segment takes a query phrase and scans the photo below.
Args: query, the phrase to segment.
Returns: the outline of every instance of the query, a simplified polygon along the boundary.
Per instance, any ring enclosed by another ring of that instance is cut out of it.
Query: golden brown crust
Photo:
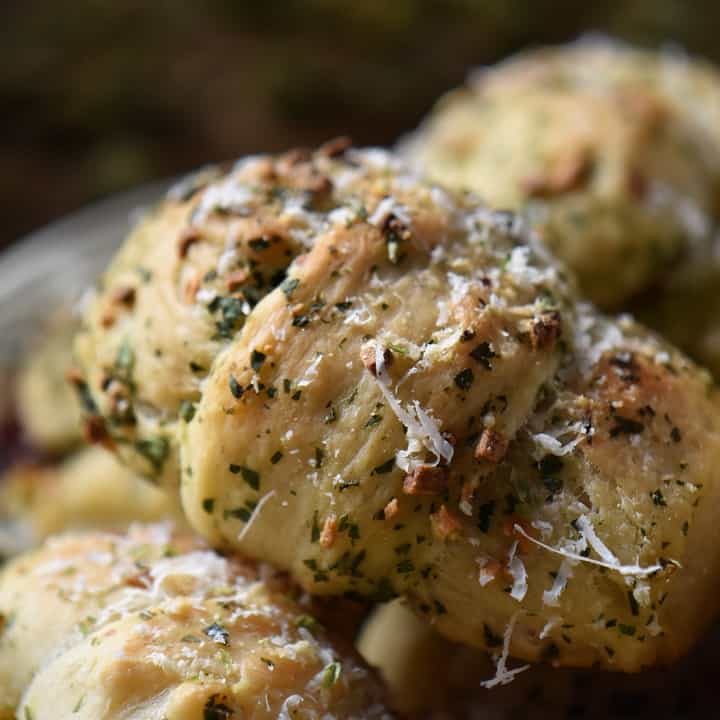
[[[153,526],[132,529],[129,535],[91,534],[60,537],[31,555],[17,559],[4,572],[0,581],[0,613],[7,620],[0,636],[0,688],[4,702],[19,702],[18,716],[43,720],[60,717],[75,717],[96,720],[124,717],[140,720],[155,718],[213,717],[276,718],[301,705],[304,711],[342,718],[391,718],[383,703],[383,691],[371,672],[350,652],[340,649],[326,631],[291,598],[293,588],[279,575],[233,558],[222,558],[191,537]]]

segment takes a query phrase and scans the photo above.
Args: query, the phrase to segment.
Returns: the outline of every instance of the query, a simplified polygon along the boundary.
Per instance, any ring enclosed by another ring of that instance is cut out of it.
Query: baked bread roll
[[[135,522],[154,522],[171,518],[180,523],[182,516],[177,497],[154,487],[121,465],[114,455],[99,447],[88,447],[78,451],[56,466],[16,465],[3,475],[0,490],[0,506],[7,522],[26,526],[27,532],[23,533],[32,545],[38,544],[48,536],[69,530],[90,529],[122,529]]]
[[[421,720],[514,720],[531,714],[533,720],[555,720],[559,718],[580,717],[586,720],[622,720],[629,717],[695,717],[714,705],[717,693],[713,681],[720,656],[720,628],[714,627],[690,655],[669,667],[659,667],[640,673],[602,673],[592,669],[559,668],[550,663],[534,664],[515,676],[512,683],[502,686],[484,687],[494,675],[493,663],[485,653],[468,646],[448,642],[416,617],[398,600],[378,608],[368,621],[359,640],[358,647],[365,658],[376,667],[385,681],[394,705],[405,712],[405,717]],[[508,660],[509,668],[518,665]]]
[[[14,560],[0,576],[0,610],[4,622],[0,642],[0,695],[11,710],[18,703],[17,716],[37,720],[77,717],[81,720],[219,718],[333,717],[342,718],[390,718],[379,682],[351,651],[344,650],[290,596],[292,589],[283,579],[266,568],[217,555],[193,537],[172,531],[165,525],[132,528],[128,535],[94,533],[59,536],[34,553]]]
[[[410,718],[436,718],[434,713],[451,712],[450,718],[465,717],[458,710],[476,707],[479,712],[486,712],[488,703],[491,699],[481,685],[482,680],[491,678],[495,673],[489,654],[470,646],[453,643],[444,638],[429,624],[406,607],[405,602],[399,599],[376,607],[364,625],[358,639],[357,647],[364,659],[379,672],[388,689],[393,706]],[[533,706],[533,712],[537,711],[537,706]]]
[[[526,52],[472,76],[466,86],[443,97],[419,130],[404,143],[403,152],[430,177],[449,186],[473,189],[494,207],[522,209],[544,240],[578,275],[583,294],[606,309],[631,308],[715,371],[720,373],[720,353],[716,306],[698,298],[698,282],[713,295],[720,273],[714,238],[717,221],[720,163],[720,77],[712,66],[680,56],[641,51],[606,42],[595,41]],[[676,306],[687,308],[689,296],[696,298],[691,311],[679,317]]]
[[[168,454],[161,472],[170,485],[181,477],[182,504],[192,525],[211,540],[289,571],[311,592],[386,599],[400,593],[448,638],[496,650],[506,636],[511,654],[531,660],[551,656],[559,663],[632,670],[682,654],[715,614],[719,555],[712,505],[719,492],[720,427],[714,388],[707,373],[627,318],[611,321],[578,301],[572,283],[513,215],[488,211],[471,195],[453,195],[418,179],[390,154],[348,150],[245,160],[234,171],[181,204],[171,201],[131,238],[111,268],[77,347],[88,387],[120,454],[148,427],[141,414],[163,424]],[[250,302],[232,277],[252,266],[251,258],[279,248],[290,264]],[[128,346],[136,359],[124,383],[137,422],[125,427],[113,415],[112,362]],[[136,287],[135,305],[107,328],[97,318],[140,261],[154,279]],[[234,297],[242,307],[226,337],[218,337],[218,307]],[[194,298],[184,295],[182,277],[206,277]],[[199,351],[214,357],[202,357],[203,381],[188,366]],[[189,233],[196,238],[185,253],[171,252]],[[179,417],[178,402],[193,401],[192,412]],[[144,372],[160,363],[166,373]]]
[[[48,453],[66,453],[81,442],[81,410],[77,396],[67,381],[66,375],[72,364],[72,353],[73,339],[78,325],[67,309],[55,315],[46,325],[24,357],[15,387],[16,405],[23,431],[36,451]]]
[[[670,341],[687,352],[711,371],[716,379],[720,377],[720,284],[720,250],[716,247],[714,251],[715,255],[705,263],[692,264],[681,269],[661,292],[648,291],[645,295],[632,304],[632,310],[640,321],[651,327],[656,328]]]

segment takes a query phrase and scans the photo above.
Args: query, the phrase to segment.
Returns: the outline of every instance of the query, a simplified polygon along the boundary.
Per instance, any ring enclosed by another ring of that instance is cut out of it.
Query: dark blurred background
[[[439,94],[462,81],[469,67],[491,62],[529,45],[570,40],[587,31],[602,31],[650,47],[671,43],[719,60],[720,3],[679,0],[537,0],[303,0],[190,0],[141,2],[134,0],[5,0],[0,3],[0,118],[5,128],[0,135],[0,246],[94,198],[155,178],[176,174],[208,161],[227,159],[247,153],[314,143],[345,132],[361,144],[388,144],[417,123]]]

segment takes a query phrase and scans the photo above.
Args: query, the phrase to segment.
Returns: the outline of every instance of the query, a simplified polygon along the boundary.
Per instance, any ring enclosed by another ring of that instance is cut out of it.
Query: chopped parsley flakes
[[[243,480],[254,490],[258,490],[260,486],[260,474],[256,471],[244,466],[230,463],[228,470],[233,474],[240,474]]]

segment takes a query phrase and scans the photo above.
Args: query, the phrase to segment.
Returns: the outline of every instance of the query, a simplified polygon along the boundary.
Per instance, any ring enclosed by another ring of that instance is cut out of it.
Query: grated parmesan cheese
[[[336,225],[348,227],[355,221],[358,215],[357,211],[348,206],[341,206],[332,210],[328,215],[328,220],[331,225]]]
[[[652,637],[656,637],[662,634],[663,630],[657,619],[657,616],[654,612],[650,621],[646,625],[647,630]]]
[[[200,202],[193,213],[192,224],[203,224],[214,211],[220,210],[240,215],[247,214],[250,210],[250,203],[253,199],[253,190],[232,174],[225,180],[207,188],[203,194]]]
[[[218,295],[216,291],[212,289],[203,287],[198,290],[195,295],[196,301],[202,304],[207,305],[213,302]]]
[[[515,282],[522,287],[535,286],[552,282],[556,275],[556,270],[552,265],[541,270],[534,266],[530,263],[531,255],[531,248],[527,246],[518,246],[511,251],[510,257],[505,270],[510,274]]]
[[[480,568],[478,579],[480,586],[484,587],[494,580],[496,576],[496,572],[487,567],[490,561],[489,557],[479,557],[475,559]]]
[[[317,353],[316,356],[307,368],[301,379],[297,383],[297,388],[303,388],[309,386],[316,379],[318,372],[318,367],[324,356],[322,353]]]
[[[369,223],[378,227],[381,227],[390,215],[394,215],[401,222],[408,226],[411,222],[407,207],[397,201],[392,196],[388,196],[382,199],[368,219]]]
[[[577,526],[581,534],[586,540],[590,546],[606,563],[614,565],[620,565],[620,561],[599,538],[595,532],[594,528],[587,516],[583,515],[577,519]]]
[[[563,559],[550,589],[543,592],[543,604],[554,607],[559,605],[559,599],[566,586],[569,579],[573,574],[571,561],[567,559]]]
[[[292,720],[295,716],[295,711],[303,702],[303,697],[297,694],[293,694],[286,698],[282,705],[278,716],[278,720]]]
[[[587,303],[579,303],[577,307],[575,329],[573,340],[577,370],[581,373],[588,373],[606,352],[622,347],[626,344],[626,337],[622,330],[622,315],[617,323],[612,323],[602,316],[598,317],[594,307]]]
[[[153,583],[148,592],[157,600],[176,595],[180,587],[183,594],[190,594],[186,585],[181,582],[181,578],[193,578],[198,582],[192,592],[202,594],[209,585],[221,586],[228,583],[228,566],[227,561],[214,553],[209,551],[197,551],[173,557],[160,559],[151,566],[150,575]]]
[[[545,639],[555,627],[557,627],[561,620],[561,618],[557,616],[554,616],[547,621],[543,627],[538,637],[539,641]]]
[[[505,630],[502,652],[496,660],[496,674],[492,679],[481,682],[483,688],[490,689],[499,685],[506,685],[513,681],[516,675],[532,667],[528,664],[512,669],[507,669],[507,662],[512,634],[518,617],[519,613],[515,613],[511,618]]]
[[[582,442],[589,436],[582,422],[576,422],[565,428],[555,429],[550,429],[546,432],[531,434],[532,440],[544,450],[547,452],[557,456],[565,456],[571,452]],[[558,438],[572,432],[577,434],[573,439],[563,444]]]
[[[552,532],[553,526],[548,522],[540,520],[534,520],[530,523],[532,527],[540,531],[541,535],[545,537],[549,536]]]
[[[548,551],[569,559],[606,568],[617,572],[625,576],[631,576],[644,577],[653,574],[663,569],[660,564],[645,567],[638,565],[622,565],[616,557],[614,562],[601,561],[593,558],[585,557],[577,553],[551,546],[536,539],[530,535],[519,525],[515,523],[514,530],[534,544]]]
[[[242,542],[254,523],[266,503],[275,496],[275,490],[271,490],[263,496],[258,502],[253,511],[249,519],[237,537],[238,542]]]
[[[510,596],[519,602],[523,600],[528,590],[527,577],[527,572],[524,564],[517,554],[518,541],[514,541],[509,554],[508,565],[508,570],[513,580],[513,585],[511,589]]]
[[[236,245],[234,241],[230,241],[227,245],[218,259],[216,267],[216,271],[218,275],[225,275],[231,268],[238,258],[238,253]]]
[[[424,447],[436,456],[435,466],[442,460],[448,465],[452,460],[454,452],[453,446],[443,438],[434,419],[421,406],[418,401],[414,401],[410,413],[405,409],[390,388],[390,381],[385,364],[384,355],[385,349],[381,343],[376,340],[375,347],[375,357],[376,373],[374,377],[381,392],[398,419],[407,429],[408,448],[404,451],[399,451],[396,456],[396,462],[400,468],[409,473],[419,464],[426,464],[423,459],[414,457]]]

